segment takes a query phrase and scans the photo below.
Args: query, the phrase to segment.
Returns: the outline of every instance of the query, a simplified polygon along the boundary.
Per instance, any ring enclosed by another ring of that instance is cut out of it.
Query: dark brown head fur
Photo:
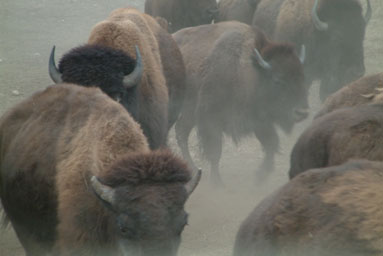
[[[112,187],[123,185],[131,185],[138,186],[138,185],[155,183],[159,184],[164,183],[178,183],[183,184],[189,181],[191,172],[188,168],[186,163],[167,150],[162,150],[144,154],[140,153],[128,155],[121,159],[113,165],[111,167],[109,171],[105,173],[107,176],[97,177],[107,184]]]

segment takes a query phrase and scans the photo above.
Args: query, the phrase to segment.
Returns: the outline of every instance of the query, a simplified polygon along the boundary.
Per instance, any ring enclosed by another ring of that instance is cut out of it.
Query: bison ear
[[[185,185],[185,189],[187,193],[188,196],[188,198],[197,186],[198,185],[201,178],[202,171],[200,170],[202,169],[198,169],[194,174],[190,181]]]
[[[115,201],[115,190],[111,187],[101,183],[96,176],[92,176],[90,182],[91,180],[91,183],[93,190],[99,198],[111,205],[114,205]]]
[[[265,70],[271,70],[271,65],[263,59],[263,58],[259,52],[255,47],[254,50],[255,55],[253,55],[255,62],[261,67]]]
[[[54,58],[55,52],[55,46],[52,47],[54,48],[52,48],[49,60],[49,74],[51,78],[56,84],[58,83],[62,83],[62,75],[58,69],[57,69]]]

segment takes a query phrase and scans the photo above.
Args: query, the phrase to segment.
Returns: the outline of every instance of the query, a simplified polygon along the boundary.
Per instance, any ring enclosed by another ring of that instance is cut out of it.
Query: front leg
[[[257,182],[265,179],[268,174],[274,170],[274,158],[279,149],[279,138],[275,128],[271,121],[263,120],[259,121],[255,124],[254,131],[255,135],[262,145],[265,156],[261,164],[256,171],[256,176]]]

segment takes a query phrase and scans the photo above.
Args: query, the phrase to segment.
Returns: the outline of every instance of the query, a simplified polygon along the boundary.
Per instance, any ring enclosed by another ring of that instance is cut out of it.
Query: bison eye
[[[134,223],[135,222],[128,218],[128,216],[126,216],[122,215],[118,217],[117,222],[120,233],[120,235],[124,237],[129,239],[133,239],[136,238],[137,234]]]

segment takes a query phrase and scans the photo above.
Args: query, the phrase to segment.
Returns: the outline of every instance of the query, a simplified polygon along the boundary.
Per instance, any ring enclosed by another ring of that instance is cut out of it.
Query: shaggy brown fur
[[[53,255],[121,255],[122,251],[135,255],[139,250],[144,255],[174,255],[179,243],[179,236],[185,223],[185,214],[183,207],[187,197],[184,186],[190,178],[190,171],[186,165],[168,152],[158,152],[150,153],[146,139],[138,125],[124,108],[96,88],[87,88],[69,84],[58,84],[38,93],[18,104],[4,115],[0,121],[0,139],[1,143],[0,196],[4,209],[28,255],[46,255],[49,251]],[[89,179],[93,176],[101,177],[101,180],[128,179],[129,182],[114,184],[115,196],[115,203],[111,204],[102,201],[95,194]]]
[[[349,107],[368,103],[375,102],[379,100],[377,96],[381,93],[376,89],[383,88],[383,73],[377,74],[366,76],[355,81],[341,89],[335,93],[329,96],[324,103],[321,110],[316,114],[315,118],[322,116],[327,113],[331,112],[337,109],[345,107]]]
[[[383,215],[383,201],[382,197],[383,189],[383,164],[379,162],[372,162],[364,160],[351,161],[339,166],[311,170],[299,175],[277,191],[262,201],[242,224],[237,235],[234,252],[234,256],[282,256],[350,256],[375,256],[382,255],[383,251],[382,237],[383,227],[382,221]]]
[[[352,158],[360,158],[379,161],[383,160],[383,103],[374,103],[376,104],[363,105],[347,108],[339,109],[315,119],[313,122],[300,137],[294,147],[291,154],[289,176],[292,178],[300,173],[312,168],[318,168],[341,164]]]
[[[166,145],[166,141],[168,129],[172,126],[178,117],[183,102],[185,86],[185,71],[182,56],[176,44],[170,34],[166,31],[151,17],[132,8],[122,8],[114,11],[110,14],[109,18],[97,24],[93,29],[90,35],[88,42],[90,44],[102,45],[121,50],[125,52],[130,56],[135,56],[135,45],[139,46],[142,55],[144,71],[140,86],[139,115],[138,120],[142,127],[146,136],[148,137],[151,148],[156,148]]]
[[[126,156],[111,166],[111,173],[105,177],[99,176],[100,180],[103,180],[107,184],[113,187],[123,184],[127,184],[137,186],[146,183],[169,183],[176,182],[185,183],[189,181],[190,177],[190,172],[185,162],[180,160],[168,151],[155,151],[147,154],[135,153]]]
[[[218,8],[219,12],[218,16],[217,21],[225,21],[236,20],[250,25],[252,22],[253,16],[258,4],[261,0],[221,0],[218,4]]]
[[[328,31],[320,31],[316,29],[313,23],[311,13],[314,2],[314,0],[262,0],[258,5],[254,15],[252,25],[259,27],[275,40],[282,41],[287,41],[293,43],[298,47],[305,45],[307,50],[306,53],[305,70],[306,82],[308,86],[316,79],[321,80],[320,96],[323,101],[330,94],[336,91],[346,84],[362,76],[365,72],[363,54],[363,45],[366,23],[362,13],[362,8],[359,0],[319,0],[318,15],[321,20],[329,24]]]
[[[170,24],[168,31],[175,32],[183,28],[201,25],[210,23],[215,19],[217,11],[217,5],[216,0],[149,0],[145,0],[145,13],[149,14],[154,17],[159,16],[165,18]]]
[[[265,172],[273,168],[273,157],[278,148],[278,138],[274,125],[278,124],[286,131],[290,131],[294,124],[294,114],[297,109],[307,108],[306,90],[303,84],[303,72],[301,64],[292,45],[269,41],[261,31],[239,22],[230,21],[196,27],[181,30],[173,35],[180,48],[185,60],[187,75],[187,95],[180,119],[176,125],[176,131],[177,141],[185,158],[192,163],[188,147],[188,137],[193,127],[197,125],[204,156],[208,159],[212,166],[212,181],[219,183],[218,165],[221,153],[223,132],[232,137],[235,142],[239,142],[242,137],[255,133],[265,150],[266,156],[260,169]],[[254,59],[254,48],[259,50],[266,61],[272,66],[271,70],[264,70]]]

